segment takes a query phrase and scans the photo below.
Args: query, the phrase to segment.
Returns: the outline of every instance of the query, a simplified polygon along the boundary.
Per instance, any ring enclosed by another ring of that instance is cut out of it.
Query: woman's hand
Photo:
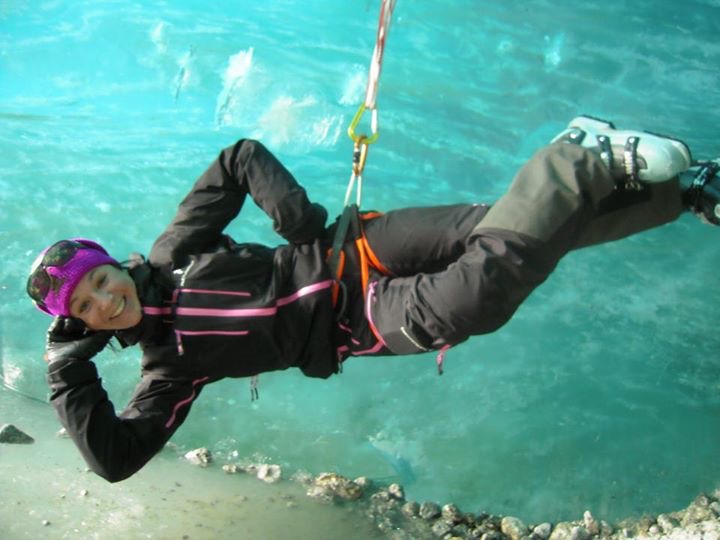
[[[48,329],[46,341],[46,352],[44,358],[46,362],[50,363],[60,360],[70,359],[83,360],[89,360],[105,347],[113,335],[112,331],[101,331],[95,332],[87,330],[83,322],[75,318],[63,317],[56,317]]]

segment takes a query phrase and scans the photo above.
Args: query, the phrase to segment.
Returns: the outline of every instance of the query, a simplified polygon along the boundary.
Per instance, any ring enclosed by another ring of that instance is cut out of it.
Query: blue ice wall
[[[250,403],[247,381],[225,381],[207,389],[174,442],[254,455],[312,471],[330,470],[404,482],[410,498],[454,501],[465,509],[516,514],[528,520],[577,517],[586,507],[606,518],[681,508],[700,491],[716,488],[720,475],[720,337],[718,333],[720,232],[686,215],[678,222],[624,241],[571,254],[503,329],[450,350],[444,377],[435,375],[433,356],[349,360],[342,376],[318,382],[289,372],[261,376],[261,401]],[[343,132],[362,97],[377,24],[378,1],[133,2],[101,0],[0,2],[0,365],[5,386],[41,400],[46,398],[42,352],[47,318],[32,308],[23,293],[25,274],[37,250],[60,237],[95,237],[119,257],[134,250],[147,251],[189,186],[222,147],[241,137],[258,137],[282,158],[315,199],[338,213],[350,169],[351,145]],[[381,139],[370,151],[363,206],[376,209],[466,201],[491,202],[503,192],[516,169],[575,115],[584,112],[612,119],[619,125],[669,133],[685,140],[698,158],[720,155],[720,4],[717,0],[608,2],[458,0],[444,3],[399,0],[389,39],[380,91]],[[117,408],[122,408],[139,376],[138,351],[106,352],[96,361]],[[230,231],[239,240],[279,243],[267,218],[249,203]]]

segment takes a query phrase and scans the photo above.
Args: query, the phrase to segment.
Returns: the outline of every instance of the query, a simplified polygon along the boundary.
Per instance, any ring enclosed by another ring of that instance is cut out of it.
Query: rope
[[[348,206],[353,189],[357,186],[356,204],[359,208],[362,194],[362,176],[368,152],[368,146],[376,141],[379,136],[379,124],[377,104],[377,97],[385,45],[396,0],[382,0],[380,12],[375,46],[370,64],[365,100],[361,103],[348,128],[348,134],[354,143],[352,172],[345,195],[344,206]],[[371,135],[357,134],[356,130],[366,110],[371,110]]]
[[[373,52],[370,68],[368,84],[365,101],[365,107],[369,109],[375,109],[377,96],[378,87],[384,53],[385,44],[396,0],[383,0],[378,23],[378,29],[375,48]]]

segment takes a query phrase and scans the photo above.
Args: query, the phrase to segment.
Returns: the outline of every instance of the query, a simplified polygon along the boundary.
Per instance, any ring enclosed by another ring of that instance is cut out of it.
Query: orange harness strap
[[[384,275],[391,275],[391,273],[381,262],[370,246],[361,223],[384,215],[379,212],[367,212],[358,215],[359,219],[358,225],[359,233],[354,242],[358,253],[359,258],[363,298],[367,293],[367,288],[369,280],[370,268],[374,269]],[[333,306],[336,306],[339,297],[340,281],[344,271],[346,258],[344,251],[340,251],[338,267],[331,290]],[[328,260],[332,253],[332,249],[328,249]]]
[[[331,287],[332,304],[334,308],[337,304],[339,294],[340,284],[339,286],[340,280],[344,271],[345,263],[345,255],[344,251],[340,251],[339,260],[337,272],[335,276],[333,276],[333,283]],[[331,247],[328,251],[327,258],[329,259],[332,253]]]
[[[372,249],[365,234],[362,222],[371,220],[383,215],[379,212],[368,212],[359,215],[361,222],[359,225],[360,231],[360,235],[355,242],[360,258],[362,290],[364,299],[366,297],[369,278],[369,269],[372,268],[384,275],[391,275],[391,273],[380,261]]]

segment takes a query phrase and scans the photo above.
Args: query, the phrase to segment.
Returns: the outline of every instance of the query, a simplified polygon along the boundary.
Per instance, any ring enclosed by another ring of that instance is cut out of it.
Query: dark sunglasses
[[[70,240],[62,240],[49,247],[42,258],[31,271],[30,275],[27,282],[27,293],[39,307],[44,308],[44,301],[53,285],[53,278],[47,271],[47,267],[56,267],[63,266],[73,258],[79,249],[87,248],[80,243]]]

